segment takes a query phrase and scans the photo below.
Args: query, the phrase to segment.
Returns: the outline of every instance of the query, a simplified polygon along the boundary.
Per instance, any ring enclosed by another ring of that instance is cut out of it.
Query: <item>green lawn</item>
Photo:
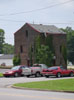
[[[2,75],[4,74],[0,73],[0,77],[4,76]]]
[[[63,79],[61,80],[52,80],[46,81],[36,82],[22,83],[14,84],[14,86],[28,88],[34,88],[32,89],[36,88],[34,89],[48,90],[53,90],[60,91],[58,90],[63,91],[74,91],[74,79]]]

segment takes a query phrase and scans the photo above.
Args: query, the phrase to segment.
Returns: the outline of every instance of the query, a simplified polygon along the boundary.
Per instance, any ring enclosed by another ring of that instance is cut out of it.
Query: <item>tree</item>
[[[46,37],[42,39],[42,37],[38,36],[35,41],[34,48],[34,55],[35,63],[44,63],[49,66],[51,66],[53,63],[53,58],[54,54],[50,47],[52,47],[48,44],[51,44],[52,46],[52,42],[48,40],[51,40],[49,39],[48,38],[48,37]],[[47,43],[48,41],[49,43]],[[50,38],[51,37],[49,37],[49,38]],[[44,41],[43,42],[43,40],[44,40]],[[50,43],[50,42],[51,42],[51,43]]]
[[[72,62],[74,65],[74,36],[72,36],[68,42],[68,47],[67,45],[68,49],[68,60]]]
[[[6,43],[4,43],[3,46],[3,53],[6,54],[14,54],[14,46],[10,44]]]
[[[49,66],[53,65],[52,64],[53,58],[53,54],[49,48],[48,46],[42,45],[41,46],[38,50],[36,58],[38,62],[39,63],[43,63]]]
[[[0,54],[4,53],[3,52],[3,50],[4,38],[5,40],[4,35],[5,33],[3,29],[0,29]]]
[[[67,57],[69,58],[66,58],[74,64],[74,30],[70,27],[66,27],[66,29],[62,29],[63,31],[67,33]]]

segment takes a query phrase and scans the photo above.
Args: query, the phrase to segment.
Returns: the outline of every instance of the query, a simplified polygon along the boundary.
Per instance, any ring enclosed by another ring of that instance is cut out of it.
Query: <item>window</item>
[[[50,70],[58,70],[58,67],[49,67],[51,68],[47,68]]]
[[[21,44],[20,48],[20,52],[23,53],[23,46]]]
[[[26,36],[28,39],[28,30],[26,30]]]

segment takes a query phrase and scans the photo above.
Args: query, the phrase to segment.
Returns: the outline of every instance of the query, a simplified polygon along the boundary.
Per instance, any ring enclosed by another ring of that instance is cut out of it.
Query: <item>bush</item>
[[[13,60],[13,64],[14,66],[19,65],[20,65],[21,61],[20,56],[14,56]]]

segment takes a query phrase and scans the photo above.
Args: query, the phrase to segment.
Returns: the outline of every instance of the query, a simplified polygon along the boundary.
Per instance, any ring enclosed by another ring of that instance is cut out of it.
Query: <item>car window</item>
[[[31,67],[41,67],[41,65],[34,65]]]
[[[12,70],[17,70],[21,67],[20,66],[16,66],[11,69]]]
[[[21,66],[20,69],[29,68],[26,66]]]
[[[47,69],[51,70],[57,70],[59,68],[57,67],[51,67]]]
[[[46,65],[42,65],[42,68],[47,69],[48,67]]]
[[[63,70],[67,70],[65,68],[61,67],[59,67]]]

